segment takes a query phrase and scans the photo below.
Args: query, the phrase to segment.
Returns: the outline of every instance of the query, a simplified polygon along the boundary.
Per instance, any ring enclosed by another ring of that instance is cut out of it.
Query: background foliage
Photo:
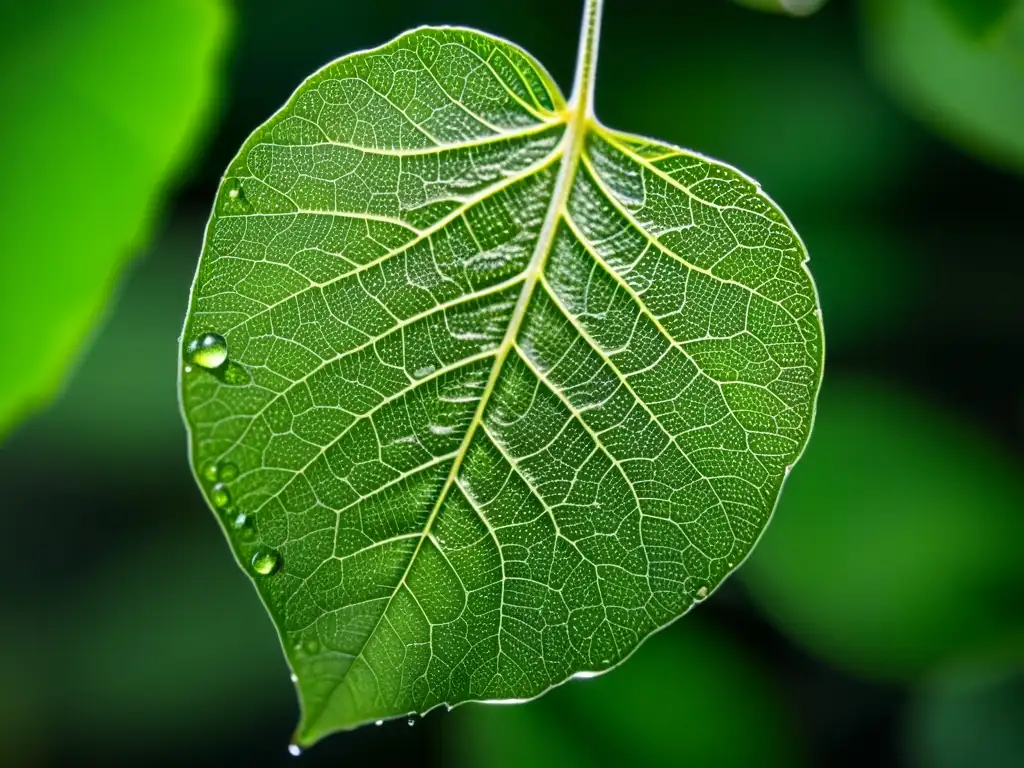
[[[907,0],[857,3],[835,0],[807,18],[765,14],[720,0],[645,0],[645,5],[608,0],[597,110],[608,124],[690,146],[758,177],[808,243],[829,335],[829,362],[815,435],[762,544],[735,581],[608,676],[563,687],[533,705],[515,708],[472,707],[332,738],[305,756],[309,763],[422,758],[444,765],[503,764],[598,765],[612,755],[648,763],[821,765],[1006,766],[1024,763],[1019,727],[1024,698],[1024,567],[1015,549],[1022,538],[1024,398],[1008,351],[1021,343],[1019,203],[1022,189],[1019,136],[1024,136],[1024,4],[1016,0]],[[3,130],[8,166],[0,215],[3,318],[13,341],[4,358],[4,385],[27,376],[42,326],[94,285],[116,282],[117,265],[142,255],[122,276],[104,321],[54,405],[10,430],[0,445],[0,515],[7,543],[0,593],[0,746],[8,765],[47,765],[161,757],[264,764],[285,760],[296,705],[273,630],[247,579],[235,566],[188,472],[175,396],[176,342],[211,200],[220,174],[246,135],[280,105],[307,74],[338,55],[377,44],[418,23],[463,23],[514,39],[547,64],[564,88],[571,77],[579,3],[405,0],[384,4],[251,0],[235,8],[230,32],[224,7],[196,0],[196,29],[125,15],[118,2],[93,0],[80,8],[114,10],[108,21],[84,25],[55,1],[0,19],[6,43],[0,65],[4,102],[25,104]],[[135,134],[166,148],[167,113],[197,115],[177,161],[163,160],[148,186],[134,186],[140,164],[124,138],[112,150],[86,132],[87,116],[58,71],[76,47],[62,43],[44,73],[32,69],[41,49],[26,42],[56,36],[76,41],[100,75],[99,103],[118,106],[146,94],[156,99],[128,109]],[[84,236],[83,222],[124,223],[128,234],[110,243]],[[116,56],[130,42],[170,49],[132,66]],[[184,93],[185,70],[216,83]],[[34,164],[19,135],[31,137],[49,164]],[[939,59],[948,67],[939,86],[922,78]],[[89,167],[102,169],[81,192],[74,186]],[[68,343],[58,367],[76,358]],[[211,111],[210,88],[224,96]]]

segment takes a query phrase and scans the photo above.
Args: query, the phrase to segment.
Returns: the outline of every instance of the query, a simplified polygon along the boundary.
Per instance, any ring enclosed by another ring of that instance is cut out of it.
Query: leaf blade
[[[306,745],[333,731],[466,700],[528,699],[582,671],[610,670],[646,637],[702,599],[744,558],[765,525],[786,472],[807,439],[823,354],[820,320],[802,245],[785,218],[747,177],[692,153],[605,129],[565,102],[542,69],[511,44],[469,30],[420,28],[376,50],[340,59],[302,85],[285,109],[252,136],[230,168],[211,219],[184,339],[211,332],[228,337],[228,369],[182,374],[182,399],[196,468],[227,461],[241,470],[231,483],[232,511],[255,516],[255,533],[229,535],[242,565],[267,546],[284,556],[279,573],[256,581],[298,677],[304,715],[296,738]],[[749,432],[732,413],[764,389],[747,420],[796,419],[774,436],[751,421]],[[734,246],[771,250],[777,263],[732,265]],[[769,346],[737,326],[744,301],[768,331]],[[483,65],[498,56],[532,67],[512,73]],[[786,369],[791,377],[773,394],[763,384]],[[715,431],[706,422],[713,410],[731,424]],[[227,374],[232,365],[245,370],[234,385]],[[688,372],[691,393],[676,384]]]

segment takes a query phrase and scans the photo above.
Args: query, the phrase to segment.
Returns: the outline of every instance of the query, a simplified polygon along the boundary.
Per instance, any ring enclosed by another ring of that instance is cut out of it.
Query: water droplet
[[[232,178],[227,184],[227,196],[230,201],[237,202],[245,202],[246,198],[243,186],[240,180],[236,178]]]
[[[213,333],[206,333],[190,342],[186,348],[186,355],[189,362],[209,370],[217,369],[227,360],[228,354],[227,343],[223,336]]]
[[[701,586],[697,591],[696,595],[698,599],[702,599],[706,598],[708,594],[708,590],[707,586]]]
[[[210,461],[203,465],[200,471],[201,474],[204,479],[212,483],[216,482],[218,479],[218,467],[216,462]]]
[[[289,744],[288,751],[291,756],[296,757],[301,756],[301,749],[298,745],[294,744]]]
[[[416,369],[413,373],[413,376],[418,379],[422,379],[430,375],[435,372],[436,368],[432,365],[428,365]]]
[[[274,574],[281,567],[281,556],[275,550],[261,550],[254,555],[252,561],[252,566],[257,573],[264,576],[268,576]]]
[[[407,721],[407,725],[411,727],[415,725],[415,721],[414,717],[409,717]]]
[[[318,653],[320,649],[320,643],[316,636],[312,636],[303,641],[303,648],[304,652],[310,655]]]
[[[225,384],[236,386],[241,386],[249,384],[252,379],[244,366],[234,362],[229,362],[223,372],[223,380]]]
[[[438,436],[442,436],[452,434],[455,430],[455,428],[447,425],[429,424],[429,429],[431,433]]]
[[[382,726],[384,721],[381,719],[379,719],[375,721],[375,725],[378,726]]]
[[[231,463],[225,463],[218,468],[218,478],[222,481],[229,482],[237,478],[238,474],[238,467]]]
[[[229,506],[231,499],[229,491],[223,483],[216,483],[212,488],[210,492],[210,498],[213,504],[218,508],[223,509]]]
[[[792,465],[787,465],[785,468],[785,475],[788,476],[792,469]]]
[[[231,524],[232,528],[241,541],[253,541],[256,537],[256,532],[252,517],[241,511],[234,519]]]
[[[191,373],[193,369],[191,365],[186,365],[184,368],[184,372],[187,374]]]
[[[298,683],[298,676],[294,673],[293,672],[290,676],[290,681],[294,684]]]

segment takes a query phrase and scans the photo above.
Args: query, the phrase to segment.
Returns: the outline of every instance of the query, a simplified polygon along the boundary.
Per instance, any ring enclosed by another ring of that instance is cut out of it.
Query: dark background
[[[836,0],[806,20],[759,13],[721,0],[607,0],[596,108],[605,124],[671,141],[734,164],[759,180],[805,237],[821,299],[829,351],[816,431],[786,490],[769,533],[741,572],[704,605],[642,646],[622,668],[594,681],[576,681],[525,707],[466,707],[331,737],[301,757],[301,764],[576,765],[621,764],[876,766],[1024,766],[1024,527],[1024,387],[1017,376],[1022,345],[1022,178],[992,153],[943,139],[942,124],[888,89],[865,52],[871,32],[857,3]],[[237,568],[189,472],[175,390],[178,338],[205,222],[221,173],[248,134],[282,104],[304,77],[335,57],[374,46],[417,24],[464,24],[514,40],[542,61],[564,89],[571,83],[580,4],[574,0],[417,0],[371,3],[254,0],[236,3],[216,110],[171,194],[165,196],[150,248],[127,270],[106,318],[57,401],[16,428],[0,445],[0,520],[4,531],[0,590],[0,764],[55,765],[154,761],[244,765],[297,764],[285,752],[298,710],[273,628],[245,575]]]

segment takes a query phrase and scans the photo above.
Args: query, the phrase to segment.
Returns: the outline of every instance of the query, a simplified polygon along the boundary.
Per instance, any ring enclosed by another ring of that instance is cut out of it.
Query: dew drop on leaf
[[[202,477],[209,482],[214,483],[218,480],[218,466],[216,462],[210,461],[203,465],[200,471]]]
[[[273,574],[281,567],[281,556],[275,550],[261,550],[254,555],[252,561],[252,566],[257,573],[264,576],[268,576]]]
[[[230,201],[235,202],[245,202],[246,198],[242,184],[237,178],[230,180],[227,187],[227,196]]]
[[[379,719],[375,721],[375,725],[378,726],[382,726],[383,724],[383,720]]]
[[[244,512],[240,512],[232,522],[231,527],[236,533],[239,539],[243,541],[253,541],[256,537],[256,532],[251,517]]]
[[[225,482],[229,482],[237,478],[238,474],[238,469],[236,465],[229,463],[225,463],[219,467],[217,471],[218,473],[217,479]]]
[[[206,333],[190,342],[186,349],[186,357],[189,362],[209,370],[217,369],[227,360],[228,352],[227,343],[223,336],[213,333]]]
[[[290,744],[288,748],[289,754],[293,756],[293,757],[297,757],[301,755],[301,749],[298,745],[294,744]]]
[[[418,379],[424,378],[432,374],[436,369],[433,365],[428,365],[416,369],[413,373],[413,376]]]
[[[231,501],[230,493],[224,484],[217,482],[212,488],[210,492],[210,501],[218,508],[223,509],[229,506]]]
[[[250,375],[244,367],[234,362],[230,362],[223,371],[223,375],[222,379],[226,384],[234,386],[241,386],[249,384],[252,380]]]
[[[707,597],[708,593],[708,588],[705,586],[701,586],[697,591],[696,595],[698,599],[703,599]]]

